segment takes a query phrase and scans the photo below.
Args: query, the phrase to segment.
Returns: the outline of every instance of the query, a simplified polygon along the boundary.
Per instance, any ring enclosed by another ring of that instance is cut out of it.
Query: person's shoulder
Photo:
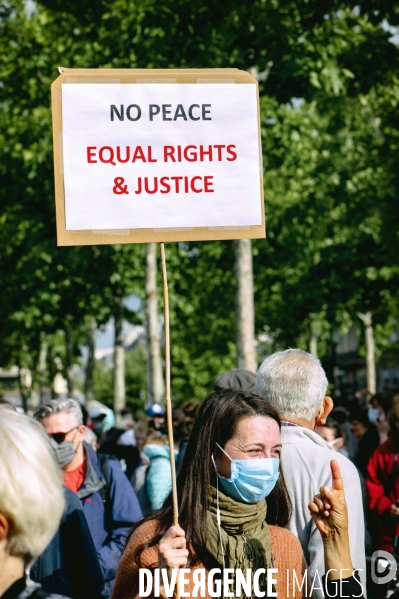
[[[352,489],[357,486],[360,490],[360,481],[359,472],[356,466],[350,459],[336,451],[331,451],[330,454],[325,455],[323,454],[326,459],[326,466],[328,466],[328,479],[331,480],[331,474],[329,466],[332,460],[336,461],[338,463],[344,482],[345,488],[351,487]],[[327,482],[326,484],[331,484]]]
[[[90,464],[97,474],[97,475],[101,475],[100,479],[102,475],[101,468],[99,462],[99,455],[94,449],[91,445],[84,441],[83,442],[84,452],[86,461]]]
[[[298,538],[294,533],[284,528],[278,527],[280,526],[269,525],[269,530],[272,543],[275,547],[284,547],[286,551],[301,555],[302,557],[302,548]]]
[[[127,477],[123,471],[118,460],[113,458],[112,456],[108,456],[108,470],[109,484],[127,501],[131,501],[135,494],[133,489]]]
[[[126,488],[125,492],[128,492],[127,487],[131,488],[129,481],[126,476],[122,469],[118,459],[111,455],[105,454],[99,454],[100,459],[102,463],[102,467],[98,461],[98,463],[104,477],[104,469],[107,468],[109,480],[110,484],[118,485],[118,486],[122,485]],[[107,461],[105,466],[104,461]]]
[[[76,493],[75,493],[68,488],[64,486],[63,489],[65,499],[66,503],[66,513],[68,514],[74,511],[79,510],[79,511],[83,510],[80,500]]]
[[[389,437],[386,441],[377,447],[374,452],[375,455],[383,455],[392,454],[399,453],[397,452],[395,447],[395,443],[392,437]]]
[[[121,566],[124,567],[130,567],[131,563],[135,563],[138,548],[147,543],[155,536],[159,527],[159,521],[152,519],[154,520],[149,520],[138,526],[129,539],[122,555]],[[140,559],[141,567],[145,567],[149,564],[156,564],[157,554],[157,550],[156,545],[152,547],[148,547],[144,550]]]
[[[110,455],[105,454],[101,454],[107,457],[108,462],[108,466],[111,477],[114,473],[122,473],[123,475],[123,472],[118,459]]]
[[[270,536],[271,540],[272,550],[274,557],[274,567],[283,572],[291,569],[300,571],[304,566],[304,556],[302,547],[298,538],[289,530],[275,526],[269,526]]]
[[[304,432],[304,436],[307,441],[306,448],[301,446],[301,452],[306,455],[306,458],[316,466],[318,465],[323,468],[333,460],[337,461],[341,470],[350,471],[352,474],[357,471],[355,466],[348,457],[332,449],[320,438],[318,434],[313,431],[305,430]],[[328,467],[328,471],[330,474],[330,470]]]
[[[139,545],[145,543],[149,540],[154,537],[156,533],[159,528],[159,521],[155,519],[151,519],[153,520],[148,520],[139,525],[131,536],[129,540],[128,545],[134,546]]]
[[[335,460],[339,462],[340,466],[345,469],[348,468],[352,471],[357,469],[348,458],[330,448],[320,436],[312,430],[301,427],[283,427],[289,431],[291,448],[292,446],[298,451],[294,461],[291,465],[294,470],[302,464],[306,466],[313,474],[318,479],[321,470],[324,471],[326,465],[330,464],[331,460]],[[282,432],[283,454],[283,460],[286,443],[286,438]]]
[[[159,475],[165,474],[169,476],[171,472],[170,469],[170,460],[169,456],[161,455],[157,457],[153,458],[149,464],[148,472],[156,473]]]
[[[342,454],[334,450],[329,458],[329,463],[332,460],[336,460],[340,468],[342,474],[349,473],[358,476],[358,471],[354,463],[348,458]]]

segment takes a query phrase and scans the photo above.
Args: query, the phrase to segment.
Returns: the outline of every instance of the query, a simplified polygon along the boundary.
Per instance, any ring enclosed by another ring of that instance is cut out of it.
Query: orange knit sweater
[[[269,525],[272,547],[272,552],[274,556],[274,567],[279,571],[272,576],[277,579],[276,589],[278,597],[293,597],[300,599],[312,596],[305,593],[305,584],[300,591],[296,585],[294,595],[293,588],[293,569],[300,584],[307,568],[299,541],[291,532],[285,529]],[[135,552],[138,546],[152,538],[156,529],[156,521],[149,521],[138,528],[130,540],[123,554],[119,565],[111,599],[135,599],[139,591],[139,568],[135,560]],[[158,558],[157,545],[142,551],[140,563],[141,568],[156,568]],[[191,593],[194,585],[192,574],[185,577],[191,581],[184,589]],[[190,570],[205,567],[201,564],[198,564]],[[289,586],[287,586],[287,569],[289,578]],[[204,599],[212,599],[207,593]]]

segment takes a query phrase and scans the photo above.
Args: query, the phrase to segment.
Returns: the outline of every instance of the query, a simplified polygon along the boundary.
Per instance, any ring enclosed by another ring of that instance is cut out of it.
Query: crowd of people
[[[33,415],[22,414],[4,400],[0,404],[0,599],[43,599],[60,596],[76,599],[135,599],[139,594],[139,568],[189,568],[188,591],[193,591],[201,569],[208,573],[213,569],[266,570],[259,578],[259,588],[269,595],[321,598],[326,596],[338,579],[348,584],[339,596],[367,597],[366,558],[377,548],[399,555],[399,401],[385,392],[372,396],[366,406],[355,400],[352,410],[334,403],[327,393],[328,381],[320,362],[305,351],[294,349],[274,353],[263,361],[257,373],[234,369],[216,378],[213,391],[204,401],[188,401],[172,411],[179,514],[179,524],[174,523],[171,484],[170,452],[164,407],[154,403],[137,422],[127,408],[116,425],[107,410],[95,405],[87,410],[73,399],[54,399],[42,404]],[[275,567],[281,574],[272,580],[268,572]],[[211,583],[219,590],[223,573]],[[294,588],[295,579],[306,582]]]

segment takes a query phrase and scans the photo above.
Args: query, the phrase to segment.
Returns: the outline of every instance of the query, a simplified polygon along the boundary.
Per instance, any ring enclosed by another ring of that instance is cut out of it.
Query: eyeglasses
[[[69,431],[64,433],[58,432],[60,433],[53,433],[48,435],[58,444],[60,444],[65,441],[66,436],[71,432],[79,427],[77,426],[76,426]]]

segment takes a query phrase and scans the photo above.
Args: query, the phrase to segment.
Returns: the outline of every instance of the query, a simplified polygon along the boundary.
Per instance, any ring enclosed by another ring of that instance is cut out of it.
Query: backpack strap
[[[98,491],[102,497],[103,501],[106,502],[111,481],[110,479],[109,462],[110,455],[98,453],[97,456],[98,461],[98,465],[105,480],[105,485]]]
[[[101,496],[104,504],[105,514],[105,519],[104,521],[107,532],[111,531],[112,519],[112,507],[110,495],[111,479],[110,475],[109,460],[114,458],[110,455],[98,453],[97,455],[99,467],[104,477],[105,483],[106,483],[98,492]]]

